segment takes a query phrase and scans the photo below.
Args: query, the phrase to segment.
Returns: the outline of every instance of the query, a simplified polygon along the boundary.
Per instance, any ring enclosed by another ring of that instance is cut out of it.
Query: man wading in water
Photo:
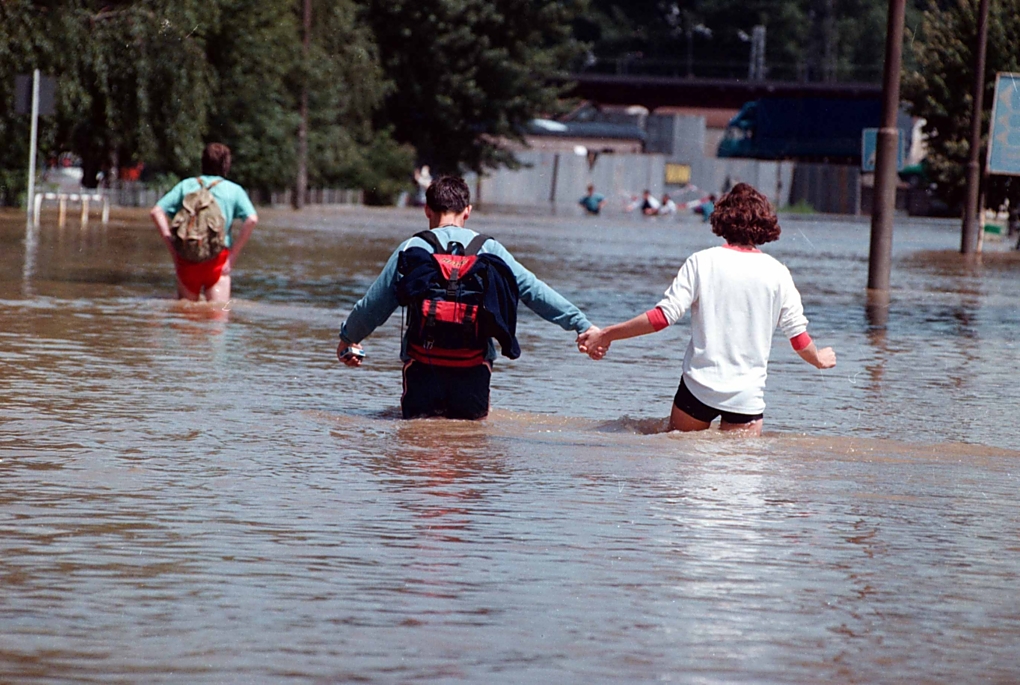
[[[472,211],[469,189],[462,178],[445,176],[431,183],[426,193],[425,213],[429,228],[402,243],[392,254],[378,277],[341,326],[337,357],[349,367],[361,366],[364,356],[360,342],[388,319],[398,306],[407,306],[407,329],[402,341],[404,390],[401,400],[403,418],[434,417],[481,419],[488,414],[492,364],[496,356],[493,338],[499,341],[503,355],[513,359],[521,354],[515,336],[517,299],[548,321],[578,334],[595,329],[579,309],[521,265],[497,240],[464,227]]]
[[[182,180],[152,208],[150,215],[173,258],[177,277],[177,294],[180,299],[198,301],[204,289],[206,301],[224,303],[230,300],[232,267],[258,221],[257,213],[245,190],[239,185],[223,178],[230,172],[231,151],[225,144],[211,143],[204,150],[201,162],[201,176]],[[231,237],[231,224],[235,218],[243,220],[240,233],[234,241]]]

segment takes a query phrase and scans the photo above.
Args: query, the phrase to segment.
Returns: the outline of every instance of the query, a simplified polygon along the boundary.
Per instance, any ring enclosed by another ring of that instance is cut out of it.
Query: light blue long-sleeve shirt
[[[400,245],[392,254],[381,272],[364,296],[357,303],[341,327],[340,338],[347,343],[359,343],[387,320],[399,306],[396,294],[396,284],[399,278],[397,264],[400,253],[410,247],[420,247],[432,253],[433,247],[420,238],[412,237]],[[479,252],[496,255],[505,262],[515,276],[521,302],[544,319],[565,329],[581,333],[591,327],[591,323],[578,308],[524,267],[495,239],[485,241]],[[473,230],[448,224],[432,230],[444,248],[454,240],[465,246],[478,234]],[[491,361],[496,358],[495,345],[490,338],[486,358]],[[402,346],[401,356],[406,362],[406,336]]]

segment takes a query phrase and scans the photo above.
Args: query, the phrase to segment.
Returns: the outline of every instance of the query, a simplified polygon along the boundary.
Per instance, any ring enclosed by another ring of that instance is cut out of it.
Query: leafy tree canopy
[[[394,143],[386,131],[373,132],[372,116],[388,88],[369,28],[360,20],[353,0],[315,0],[311,53],[304,59],[298,15],[300,4],[290,0],[50,0],[43,2],[8,0],[0,4],[0,93],[9,104],[15,75],[36,69],[58,78],[57,115],[41,120],[40,152],[70,151],[82,158],[85,185],[95,185],[101,172],[142,161],[149,168],[179,176],[195,174],[205,142],[226,142],[235,153],[231,176],[246,186],[268,190],[291,185],[296,163],[297,96],[302,79],[307,78],[311,87],[310,112],[313,128],[310,149],[310,178],[313,183],[357,183],[368,176],[380,182],[378,170],[404,163],[410,169],[412,153]],[[0,109],[0,136],[13,142],[0,151],[7,201],[13,200],[28,159],[28,117]],[[380,167],[378,155],[393,157]]]
[[[935,6],[926,12],[915,40],[911,42],[917,66],[916,70],[907,74],[903,81],[902,93],[913,114],[926,120],[924,131],[928,136],[928,166],[943,198],[952,206],[960,205],[965,194],[966,166],[969,158],[971,122],[973,107],[973,68],[977,29],[977,3],[957,0],[943,9]],[[1020,72],[1020,54],[1015,47],[1020,44],[1020,0],[998,0],[990,5],[982,120],[982,146],[986,145],[996,71]],[[1020,199],[1020,183],[1011,182],[1009,177],[991,176],[985,186],[986,206],[999,208],[1008,197],[1014,207]]]
[[[687,75],[689,66],[694,77],[747,78],[751,47],[750,38],[755,25],[766,27],[766,58],[767,78],[777,80],[842,81],[881,81],[888,0],[591,0],[593,11],[575,20],[575,35],[593,45],[586,67],[599,71]],[[915,24],[928,0],[908,0],[908,24]]]
[[[524,126],[539,113],[558,111],[560,88],[550,83],[553,76],[564,74],[582,53],[584,46],[572,36],[571,22],[585,6],[579,1],[529,0],[363,0],[367,19],[374,30],[386,75],[395,85],[387,97],[380,120],[393,126],[396,138],[416,147],[420,161],[444,173],[516,164],[503,140],[520,139]]]

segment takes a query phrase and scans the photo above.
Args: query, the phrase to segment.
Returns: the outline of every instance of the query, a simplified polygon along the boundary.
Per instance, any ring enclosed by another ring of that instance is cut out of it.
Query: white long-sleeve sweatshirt
[[[697,399],[713,408],[743,414],[757,414],[765,411],[764,391],[773,334],[778,325],[787,338],[810,341],[806,334],[808,322],[804,315],[800,295],[787,268],[776,259],[757,250],[726,245],[696,252],[688,258],[658,305],[669,325],[675,324],[689,308],[691,314],[692,336],[683,361],[683,375],[685,384]]]

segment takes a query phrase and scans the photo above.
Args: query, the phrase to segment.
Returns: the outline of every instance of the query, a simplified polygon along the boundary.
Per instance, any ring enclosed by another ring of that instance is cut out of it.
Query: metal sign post
[[[33,221],[32,208],[34,204],[35,180],[35,168],[37,153],[38,131],[38,117],[55,114],[55,79],[51,77],[43,77],[36,68],[31,75],[17,75],[15,82],[15,110],[17,114],[31,114],[30,135],[30,146],[28,180],[28,191],[26,199],[26,213],[29,226]]]
[[[30,141],[28,184],[26,206],[26,218],[29,225],[33,224],[33,215],[37,146],[39,102],[40,70],[33,70],[32,85]]]

